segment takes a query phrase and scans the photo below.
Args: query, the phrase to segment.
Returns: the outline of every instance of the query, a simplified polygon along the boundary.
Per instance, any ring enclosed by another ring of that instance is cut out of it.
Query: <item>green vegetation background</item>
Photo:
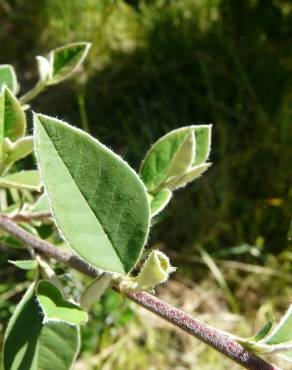
[[[17,70],[23,91],[32,86],[36,80],[34,56],[43,54],[55,47],[77,40],[91,41],[93,45],[85,67],[75,80],[48,90],[36,99],[32,106],[35,111],[54,115],[86,129],[124,157],[136,169],[151,143],[171,129],[189,124],[213,123],[212,168],[198,181],[184,190],[178,191],[160,221],[153,230],[149,245],[160,243],[171,257],[174,265],[179,267],[176,282],[192,288],[197,285],[208,291],[218,305],[218,312],[228,308],[228,293],[219,280],[219,292],[213,274],[206,276],[208,268],[201,263],[197,249],[200,244],[215,258],[225,259],[218,262],[241,314],[254,319],[260,304],[268,305],[264,315],[274,309],[282,311],[289,305],[292,253],[287,236],[291,219],[292,175],[292,5],[290,0],[150,0],[146,1],[98,0],[1,0],[0,5],[0,63],[12,63]],[[175,342],[165,335],[164,341],[152,339],[154,335],[136,325],[133,339],[141,361],[120,363],[114,358],[110,366],[102,359],[92,365],[96,368],[159,369],[193,369],[186,360],[180,360],[178,367],[163,355],[168,346],[182,352],[186,352],[186,344],[176,337]],[[108,295],[97,309],[95,321],[85,334],[84,353],[99,353],[103,342],[93,337],[96,330],[106,336],[104,348],[113,342],[120,343],[120,330],[131,331],[134,315],[130,307],[113,295]],[[110,324],[107,332],[100,316],[109,314],[116,305],[123,305],[122,314]],[[203,351],[204,364],[214,365],[213,353]],[[251,264],[268,269],[270,273],[248,271]],[[209,306],[200,305],[199,310],[212,312]],[[226,260],[238,263],[237,267],[228,266]],[[3,308],[0,319],[4,320],[7,313]],[[147,339],[143,340],[138,336],[144,334]],[[153,347],[157,352],[152,360]],[[192,341],[190,351],[197,342]],[[250,331],[250,326],[242,330]]]

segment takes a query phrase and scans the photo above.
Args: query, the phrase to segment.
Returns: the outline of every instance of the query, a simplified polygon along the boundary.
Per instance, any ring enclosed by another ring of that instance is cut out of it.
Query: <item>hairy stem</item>
[[[39,81],[34,87],[25,94],[19,98],[19,100],[21,104],[25,104],[32,100],[34,98],[41,93],[44,89],[46,85],[43,81]]]
[[[281,370],[274,365],[251,353],[240,344],[235,341],[225,333],[202,322],[188,315],[147,292],[124,292],[127,298],[133,301],[191,335],[204,342],[243,367],[252,370]],[[77,256],[59,249],[47,242],[37,238],[26,231],[19,226],[13,221],[0,214],[0,226],[5,230],[15,237],[33,248],[38,252],[62,262],[67,265],[91,277],[96,277],[100,275],[101,271],[88,264]]]

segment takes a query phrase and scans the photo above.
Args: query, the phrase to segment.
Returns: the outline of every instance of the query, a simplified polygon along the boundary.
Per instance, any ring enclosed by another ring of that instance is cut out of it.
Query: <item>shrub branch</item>
[[[148,310],[166,320],[172,324],[210,346],[246,369],[255,370],[280,370],[279,368],[250,352],[226,334],[217,329],[206,324],[192,317],[154,296],[146,292],[123,292],[128,298]],[[16,224],[16,223],[5,216],[0,215],[0,226],[9,233],[35,250],[35,251],[57,260],[89,276],[94,278],[100,275],[101,271],[90,265],[75,255],[57,248],[51,244],[32,235]],[[115,290],[119,290],[116,286]]]

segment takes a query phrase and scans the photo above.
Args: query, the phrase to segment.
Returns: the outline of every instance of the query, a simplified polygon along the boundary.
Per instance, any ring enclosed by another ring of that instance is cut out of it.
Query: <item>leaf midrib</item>
[[[118,258],[121,263],[124,272],[126,272],[124,268],[124,261],[123,261],[112,240],[109,236],[105,229],[103,224],[97,216],[91,206],[86,196],[81,190],[77,184],[70,170],[60,154],[54,142],[51,138],[48,132],[43,124],[41,123],[55,149],[58,156],[61,160],[62,162],[65,166],[72,179],[75,183],[80,193],[91,211],[98,221],[102,227],[103,231],[110,242]],[[82,141],[82,145],[81,158],[83,155],[83,143]]]

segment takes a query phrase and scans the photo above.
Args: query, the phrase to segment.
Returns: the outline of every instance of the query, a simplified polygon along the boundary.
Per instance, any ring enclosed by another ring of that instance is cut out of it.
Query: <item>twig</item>
[[[8,217],[12,220],[19,222],[29,222],[35,220],[43,220],[47,219],[52,218],[52,216],[51,212],[34,212],[36,213],[28,214],[22,214],[20,213],[13,215],[6,216]]]
[[[274,365],[251,353],[240,344],[224,333],[196,319],[177,309],[156,297],[146,292],[125,292],[125,295],[131,300],[186,332],[209,345],[246,369],[255,370],[281,370]],[[100,270],[93,267],[75,255],[59,249],[47,242],[39,239],[26,231],[3,215],[0,215],[0,226],[12,235],[32,247],[37,251],[64,263],[69,266],[89,276],[94,277],[100,275]]]

